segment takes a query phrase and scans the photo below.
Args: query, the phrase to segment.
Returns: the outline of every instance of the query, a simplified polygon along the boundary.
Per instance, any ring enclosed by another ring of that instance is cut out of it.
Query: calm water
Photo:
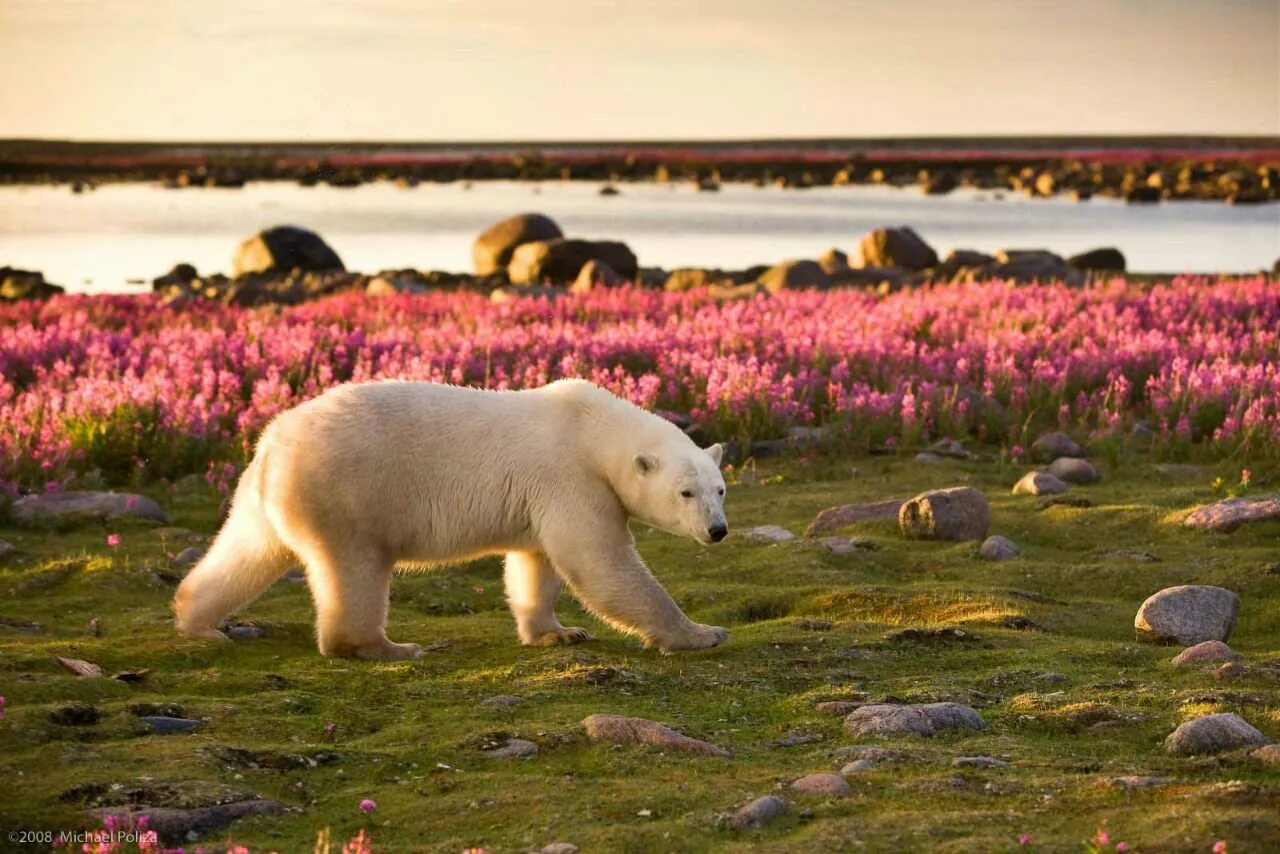
[[[802,191],[727,185],[718,193],[699,193],[686,186],[622,185],[620,196],[603,197],[588,183],[493,183],[429,185],[406,189],[379,183],[346,189],[260,182],[241,190],[166,190],[154,185],[118,184],[76,196],[64,187],[0,187],[0,264],[43,271],[49,280],[79,291],[131,290],[180,261],[192,262],[202,273],[228,272],[236,243],[263,227],[287,222],[320,232],[352,269],[369,272],[387,268],[470,270],[470,242],[491,222],[519,212],[534,210],[553,216],[570,236],[622,239],[630,245],[644,266],[714,266],[736,268],[790,258],[813,257],[833,246],[852,252],[861,233],[884,224],[910,224],[938,249],[1049,248],[1065,254],[1107,244],[1122,248],[1132,270],[1147,272],[1246,272],[1270,267],[1280,254],[1280,205],[1244,206],[1187,202],[1135,207],[1100,198],[1084,203],[971,193],[929,198],[914,190],[868,187],[820,188]]]

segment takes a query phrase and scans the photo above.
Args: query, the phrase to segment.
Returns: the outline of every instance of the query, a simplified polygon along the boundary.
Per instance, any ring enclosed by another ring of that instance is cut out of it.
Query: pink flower
[[[1126,842],[1122,841],[1118,841],[1114,849],[1122,854],[1129,851],[1129,847]]]
[[[1251,481],[1251,470],[1247,468],[1241,470],[1240,483],[1243,486],[1248,486]]]
[[[484,595],[485,590],[483,586],[478,585],[473,588],[476,595],[480,596]]]
[[[3,718],[5,715],[5,708],[6,700],[4,696],[0,695],[0,718]]]
[[[1218,840],[1212,848],[1213,854],[1227,854],[1228,848],[1226,840]]]
[[[373,799],[365,798],[360,801],[359,808],[363,813],[371,813],[377,808],[377,804]]]
[[[1094,843],[1100,846],[1105,846],[1109,844],[1109,834],[1102,828],[1098,828],[1093,839]]]
[[[1032,834],[1028,833],[1024,833],[1019,836],[1018,842],[1020,846],[1029,846],[1033,840]]]
[[[122,540],[118,534],[112,533],[107,536],[106,541],[107,545],[112,548],[115,548],[121,545]]]
[[[333,735],[336,730],[336,723],[332,721],[328,721],[325,726],[325,732],[329,735]]]

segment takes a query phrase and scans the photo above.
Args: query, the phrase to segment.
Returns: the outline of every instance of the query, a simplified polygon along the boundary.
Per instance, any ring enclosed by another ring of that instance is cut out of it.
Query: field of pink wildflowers
[[[1101,444],[1139,431],[1161,454],[1273,455],[1280,451],[1280,288],[1271,279],[1182,278],[1154,286],[1117,281],[1085,289],[993,283],[925,288],[884,295],[856,291],[796,292],[719,304],[704,293],[672,294],[627,288],[553,300],[530,298],[499,305],[471,292],[376,299],[353,293],[287,309],[236,309],[210,303],[180,312],[161,308],[152,297],[75,297],[0,306],[0,487],[10,493],[201,474],[225,484],[246,460],[253,438],[273,415],[338,383],[400,377],[499,388],[532,387],[569,375],[589,378],[646,407],[686,413],[714,440],[780,437],[790,427],[828,425],[835,440],[853,447],[910,446],[941,435],[973,439],[1013,453],[1040,429],[1056,425]]]

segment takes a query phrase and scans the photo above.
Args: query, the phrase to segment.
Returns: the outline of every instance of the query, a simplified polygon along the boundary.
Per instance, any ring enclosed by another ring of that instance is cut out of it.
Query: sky
[[[1280,134],[1280,0],[898,0],[706,0],[198,0],[0,0],[0,136],[111,140],[384,140],[388,141],[698,139],[1020,134]]]

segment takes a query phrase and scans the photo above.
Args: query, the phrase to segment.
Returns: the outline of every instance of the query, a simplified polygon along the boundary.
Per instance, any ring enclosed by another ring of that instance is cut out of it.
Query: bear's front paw
[[[726,640],[729,636],[729,631],[722,627],[699,624],[691,624],[688,630],[684,631],[672,638],[657,642],[657,646],[663,652],[709,648],[717,646]]]
[[[571,645],[587,641],[595,640],[585,629],[578,627],[562,627],[540,634],[525,645],[545,646],[564,645]]]

